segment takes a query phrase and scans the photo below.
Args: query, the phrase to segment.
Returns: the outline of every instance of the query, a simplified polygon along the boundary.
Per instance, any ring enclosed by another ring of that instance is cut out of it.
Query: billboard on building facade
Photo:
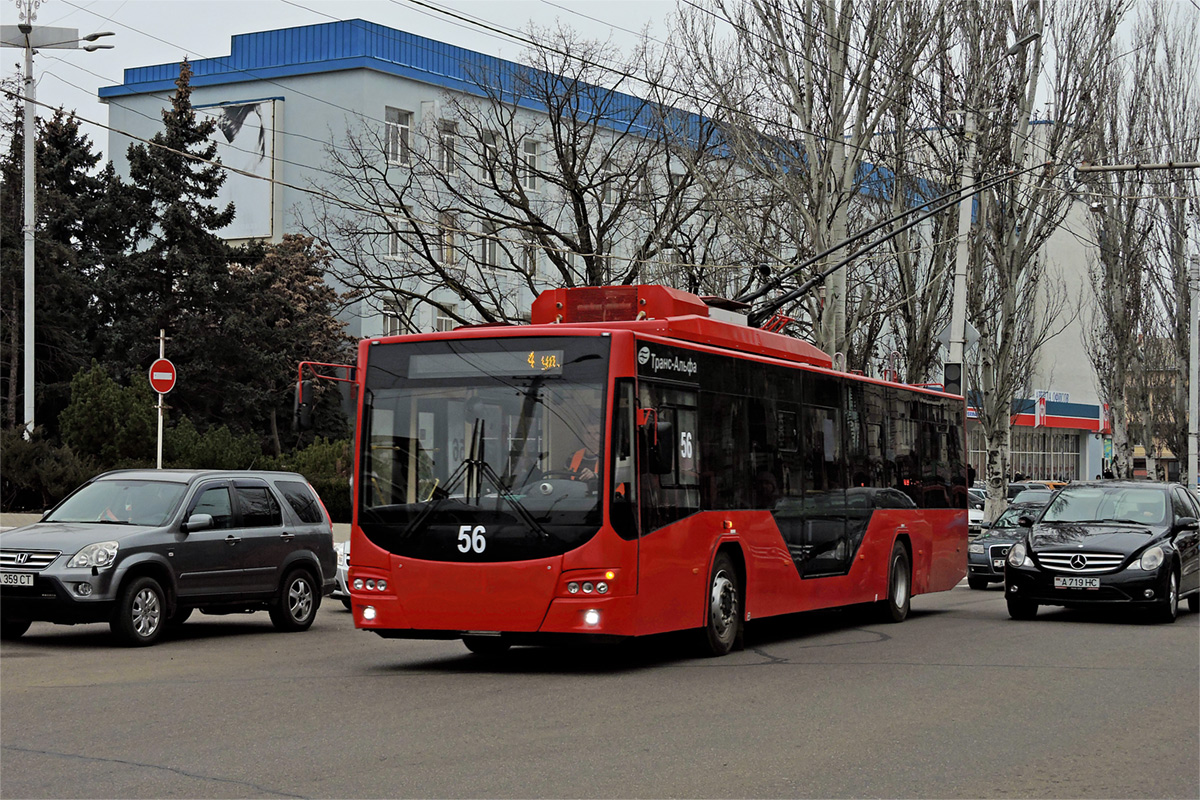
[[[235,206],[235,217],[231,225],[217,232],[225,239],[271,237],[273,232],[273,201],[275,100],[261,100],[247,103],[234,103],[198,108],[197,112],[213,118],[217,124],[212,139],[217,143],[217,156],[222,164],[234,168],[226,171],[226,179],[216,199],[217,208],[222,208],[231,201]]]

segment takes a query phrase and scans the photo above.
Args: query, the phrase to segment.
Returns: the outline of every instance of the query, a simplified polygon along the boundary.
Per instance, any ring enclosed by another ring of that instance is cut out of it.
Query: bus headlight
[[[600,621],[600,612],[595,609],[589,609],[584,612],[584,621],[586,625],[594,627],[598,625]]]

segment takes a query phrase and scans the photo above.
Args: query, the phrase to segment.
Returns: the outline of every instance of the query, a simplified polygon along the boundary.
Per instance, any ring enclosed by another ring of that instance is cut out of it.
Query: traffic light
[[[945,392],[957,395],[963,395],[963,367],[962,363],[956,362],[945,362],[943,366],[944,376],[943,380]]]

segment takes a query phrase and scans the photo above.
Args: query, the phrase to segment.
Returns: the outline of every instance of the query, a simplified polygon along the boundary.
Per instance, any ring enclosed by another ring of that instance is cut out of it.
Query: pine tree
[[[123,249],[124,233],[118,222],[120,215],[109,213],[106,197],[111,184],[111,173],[94,174],[100,158],[75,117],[59,109],[48,119],[36,120],[35,343],[36,421],[55,432],[58,414],[68,401],[71,377],[90,362],[95,326],[93,283],[106,254]],[[19,426],[23,415],[24,204],[23,199],[24,157],[23,109],[18,104],[8,129],[10,147],[0,160],[0,311],[4,332],[0,346],[0,389],[3,393],[2,413],[4,426]]]
[[[238,299],[232,296],[229,267],[233,252],[217,233],[234,219],[233,203],[219,209],[213,204],[226,175],[216,162],[215,120],[199,118],[191,103],[191,66],[184,60],[170,107],[162,112],[164,127],[147,145],[135,143],[128,150],[130,193],[129,219],[135,244],[128,258],[111,262],[99,286],[108,325],[105,329],[105,360],[126,374],[144,371],[157,355],[159,330],[165,330],[170,340],[168,356],[175,363],[181,384],[169,399],[202,428],[219,421],[224,397],[228,390],[226,352],[221,345],[223,310]]]
[[[353,358],[350,338],[344,333],[345,324],[334,316],[341,297],[323,280],[330,266],[330,254],[308,236],[285,235],[279,244],[253,245],[232,272],[242,301],[234,306],[223,327],[240,346],[231,361],[237,370],[226,405],[230,420],[239,420],[254,426],[277,456],[283,448],[280,431],[290,417],[299,361],[345,363]],[[344,436],[344,417],[337,414],[319,416],[317,434]]]

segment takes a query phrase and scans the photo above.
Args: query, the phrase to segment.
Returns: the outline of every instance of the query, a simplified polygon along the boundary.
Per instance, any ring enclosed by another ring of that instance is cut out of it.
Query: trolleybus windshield
[[[481,562],[524,560],[559,554],[582,544],[600,529],[604,452],[602,437],[609,344],[608,337],[524,337],[389,343],[370,347],[365,377],[358,525],[373,543],[395,554],[431,560]]]

